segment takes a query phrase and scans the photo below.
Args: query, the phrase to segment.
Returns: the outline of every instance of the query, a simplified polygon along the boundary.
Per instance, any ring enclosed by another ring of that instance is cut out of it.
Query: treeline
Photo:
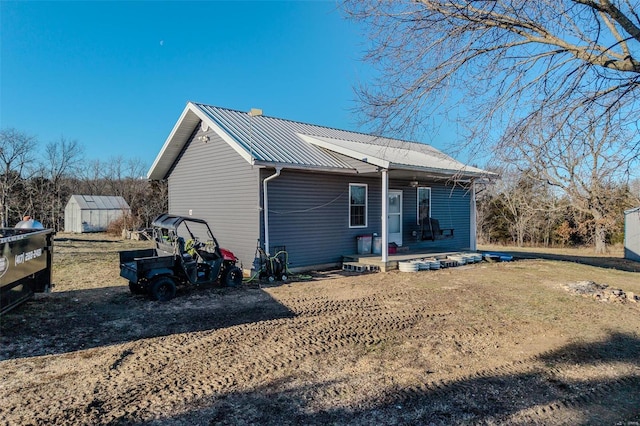
[[[39,221],[46,227],[59,231],[64,229],[64,209],[72,194],[122,196],[131,207],[131,217],[128,217],[126,226],[131,229],[148,226],[153,218],[167,209],[167,190],[166,183],[146,180],[147,167],[141,160],[115,157],[105,160],[88,160],[84,158],[82,145],[77,142],[64,139],[49,143],[42,147],[35,138],[14,129],[2,129],[0,134],[0,223],[4,226],[13,226],[27,214]]]
[[[480,243],[525,246],[563,247],[594,246],[598,227],[604,229],[606,245],[624,243],[624,211],[640,204],[640,179],[629,182],[609,183],[602,188],[595,197],[573,197],[547,182],[536,179],[528,172],[503,172],[500,180],[483,188],[477,195],[477,203],[478,239]],[[593,215],[594,204],[598,204],[602,214],[597,218]]]

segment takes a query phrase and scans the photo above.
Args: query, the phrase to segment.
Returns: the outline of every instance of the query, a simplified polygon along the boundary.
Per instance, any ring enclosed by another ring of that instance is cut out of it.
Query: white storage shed
[[[65,208],[65,232],[85,233],[86,232],[101,232],[106,230],[111,222],[125,214],[130,214],[130,208],[122,196],[118,196],[72,195]]]
[[[639,207],[625,211],[625,232],[624,247],[625,258],[631,260],[640,261],[640,207]]]

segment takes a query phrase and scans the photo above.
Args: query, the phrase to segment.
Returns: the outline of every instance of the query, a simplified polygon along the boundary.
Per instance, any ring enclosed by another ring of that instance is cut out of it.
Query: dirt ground
[[[177,298],[165,304],[130,294],[125,281],[118,276],[118,251],[147,244],[94,235],[83,237],[59,234],[55,240],[54,292],[41,295],[2,317],[0,344],[0,425],[51,424],[232,425],[383,424],[392,425],[507,424],[579,424],[640,425],[640,304],[629,300],[640,292],[640,275],[630,262],[604,255],[602,266],[580,263],[569,254],[559,260],[532,258],[506,263],[481,263],[436,271],[345,274],[337,271],[314,273],[312,279],[258,286],[254,282],[235,289],[209,287],[180,290]],[[586,280],[620,289],[629,297],[619,302],[604,302],[568,291],[572,284]]]

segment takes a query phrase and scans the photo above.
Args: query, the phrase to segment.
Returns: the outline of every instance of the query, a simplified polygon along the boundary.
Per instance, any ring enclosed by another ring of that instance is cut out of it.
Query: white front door
[[[389,190],[388,194],[388,242],[390,243],[395,242],[398,246],[402,246],[402,191],[396,190]]]

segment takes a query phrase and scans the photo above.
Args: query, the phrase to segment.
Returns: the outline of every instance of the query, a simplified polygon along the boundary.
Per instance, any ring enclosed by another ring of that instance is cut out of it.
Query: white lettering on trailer
[[[41,256],[42,254],[42,248],[38,248],[15,256],[15,266],[37,258]]]

